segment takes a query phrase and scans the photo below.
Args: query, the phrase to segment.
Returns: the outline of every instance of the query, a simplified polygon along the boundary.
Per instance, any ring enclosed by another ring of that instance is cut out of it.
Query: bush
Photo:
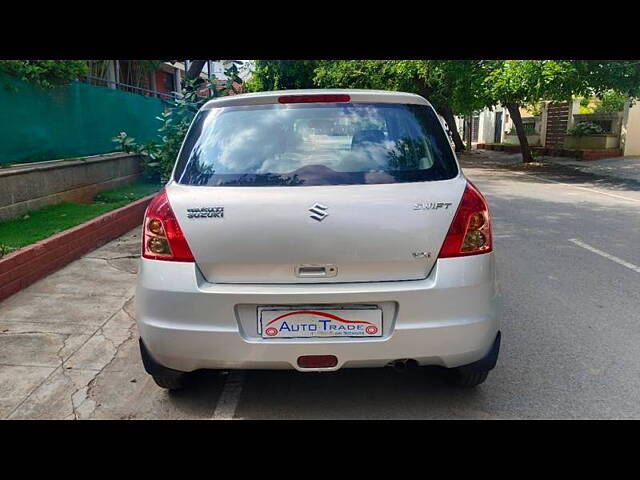
[[[0,258],[10,253],[16,249],[3,244],[0,244]]]
[[[80,60],[0,60],[0,70],[11,75],[47,88],[68,83],[82,75],[87,75],[88,71],[88,66],[86,61]]]
[[[574,127],[567,132],[568,135],[576,137],[580,137],[585,136],[604,133],[603,129],[599,126],[593,123],[589,122],[578,122]]]
[[[601,103],[596,107],[595,112],[618,112],[624,110],[625,96],[613,90],[609,90],[604,93],[600,99]]]

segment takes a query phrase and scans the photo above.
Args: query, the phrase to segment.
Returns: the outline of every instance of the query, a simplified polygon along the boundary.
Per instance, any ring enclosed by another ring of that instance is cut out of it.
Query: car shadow
[[[187,384],[184,389],[175,391],[165,391],[167,398],[171,404],[173,409],[180,412],[187,418],[202,419],[211,418],[219,398],[224,388],[226,380],[226,376],[216,371],[202,370],[198,370],[189,375]]]
[[[482,386],[475,389],[463,389],[447,384],[445,370],[437,367],[426,367],[399,372],[391,368],[371,369],[345,369],[334,372],[307,373],[290,370],[254,370],[245,372],[242,389],[234,417],[238,419],[402,419],[470,417],[462,412],[467,404],[483,396]],[[182,409],[202,404],[201,395],[208,396],[212,406],[218,401],[226,376],[216,372],[200,371],[195,373],[189,389],[170,393],[171,401]],[[483,417],[475,412],[472,417]]]

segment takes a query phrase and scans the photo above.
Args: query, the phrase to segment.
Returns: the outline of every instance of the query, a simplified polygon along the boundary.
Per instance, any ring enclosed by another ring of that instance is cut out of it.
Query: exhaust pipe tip
[[[397,372],[404,373],[411,369],[415,369],[418,365],[416,361],[412,359],[399,359],[392,362],[391,363],[392,368]]]

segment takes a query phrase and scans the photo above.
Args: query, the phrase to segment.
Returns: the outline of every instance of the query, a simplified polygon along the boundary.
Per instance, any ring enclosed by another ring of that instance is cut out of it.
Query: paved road
[[[321,374],[253,371],[223,375],[200,373],[192,390],[176,393],[163,392],[145,375],[139,360],[131,301],[137,232],[107,246],[0,304],[0,416],[14,418],[203,418],[288,419],[329,418],[396,419],[627,418],[640,418],[640,191],[628,183],[604,182],[566,170],[512,168],[482,163],[472,156],[464,171],[486,195],[492,208],[496,252],[503,298],[503,346],[499,363],[485,384],[471,391],[447,387],[436,371],[399,374],[389,370],[350,370]],[[73,285],[75,275],[84,275],[83,287]],[[75,289],[90,288],[90,295]]]

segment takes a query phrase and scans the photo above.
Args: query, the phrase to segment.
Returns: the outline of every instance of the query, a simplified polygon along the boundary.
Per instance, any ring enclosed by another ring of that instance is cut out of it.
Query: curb
[[[139,154],[122,152],[111,152],[109,153],[66,159],[58,159],[54,160],[30,162],[11,164],[0,169],[0,177],[18,175],[36,171],[46,171],[67,168],[82,165],[111,161],[116,159],[134,157],[139,157]]]
[[[93,250],[141,225],[147,205],[156,194],[153,194],[135,201],[125,206],[106,213],[93,219],[13,252],[0,259],[0,302],[10,296],[77,259],[86,253]]]
[[[622,150],[618,148],[608,149],[587,149],[575,150],[560,148],[534,146],[530,146],[531,151],[541,155],[555,156],[573,158],[582,161],[596,160],[597,159],[622,156],[623,154]],[[520,145],[482,144],[478,142],[475,149],[481,149],[508,152],[509,153],[521,153]]]

